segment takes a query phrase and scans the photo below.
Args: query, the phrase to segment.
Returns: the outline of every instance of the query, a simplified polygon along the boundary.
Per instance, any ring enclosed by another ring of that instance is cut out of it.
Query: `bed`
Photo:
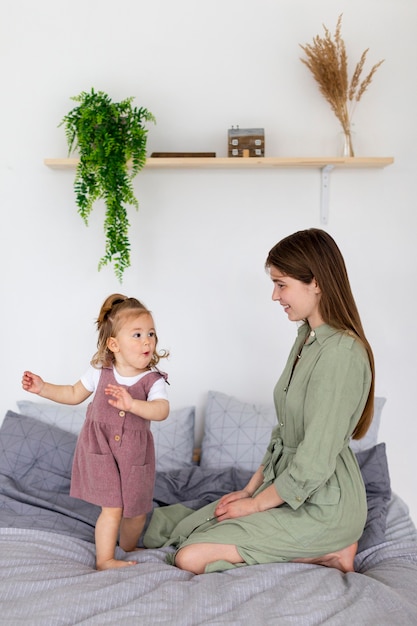
[[[310,625],[417,625],[417,533],[404,502],[399,495],[391,492],[385,445],[376,441],[384,399],[378,397],[373,425],[365,439],[353,444],[367,489],[368,519],[355,561],[355,572],[346,574],[321,566],[296,563],[258,565],[196,576],[166,564],[165,557],[173,548],[148,549],[128,554],[139,564],[117,570],[95,571],[94,527],[99,508],[69,497],[71,462],[77,435],[85,415],[85,407],[68,407],[32,401],[17,402],[18,411],[8,410],[0,429],[0,622],[11,626],[24,623],[32,626],[129,624],[154,625]],[[275,419],[273,407],[247,403],[221,392],[209,391],[207,397],[199,463],[193,458],[195,407],[173,410],[166,421],[152,426],[156,446],[157,474],[154,497],[154,507],[181,502],[194,509],[226,493],[243,486],[263,455]],[[125,553],[117,547],[119,558],[125,558]]]

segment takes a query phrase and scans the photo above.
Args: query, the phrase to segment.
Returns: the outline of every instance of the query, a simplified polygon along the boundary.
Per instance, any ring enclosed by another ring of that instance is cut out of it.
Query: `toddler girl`
[[[98,335],[97,351],[88,370],[80,380],[73,385],[55,385],[28,371],[24,372],[22,382],[23,389],[56,402],[73,405],[81,403],[95,391],[94,397],[87,410],[87,416],[77,442],[73,463],[70,495],[102,507],[95,527],[96,565],[98,570],[121,567],[137,563],[115,559],[115,547],[119,536],[119,546],[126,552],[135,551],[146,520],[146,513],[151,510],[155,473],[155,451],[149,421],[161,421],[167,418],[169,411],[166,386],[166,374],[161,373],[156,367],[161,357],[168,357],[168,352],[157,353],[157,338],[151,312],[138,300],[114,293],[106,299],[101,308],[97,322]]]

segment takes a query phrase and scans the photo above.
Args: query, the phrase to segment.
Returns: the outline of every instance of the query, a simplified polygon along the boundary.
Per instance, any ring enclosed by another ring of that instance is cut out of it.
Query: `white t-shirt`
[[[101,373],[101,369],[96,368],[90,365],[88,369],[80,379],[84,387],[89,391],[94,392],[97,388]],[[158,399],[168,399],[167,387],[165,379],[161,377],[161,378],[155,381],[149,392],[147,400],[150,401]],[[124,377],[119,374],[113,365],[113,371],[116,381],[119,385],[132,386],[142,378],[150,372],[145,372],[133,377]]]

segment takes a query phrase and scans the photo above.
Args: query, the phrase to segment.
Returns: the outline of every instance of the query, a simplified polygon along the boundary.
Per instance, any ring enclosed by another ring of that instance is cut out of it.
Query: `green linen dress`
[[[366,492],[356,457],[349,447],[350,437],[361,416],[368,397],[371,383],[371,371],[366,351],[360,342],[348,333],[338,331],[324,324],[312,331],[306,322],[298,328],[298,336],[291,351],[285,368],[274,390],[274,399],[278,420],[262,462],[264,481],[256,493],[273,484],[284,502],[280,507],[234,519],[217,522],[214,517],[215,502],[195,512],[179,504],[155,510],[145,538],[146,547],[173,545],[179,548],[188,544],[205,543],[234,544],[246,565],[290,561],[295,558],[320,556],[352,544],[361,537],[367,516]],[[224,561],[208,564],[206,572],[229,569],[237,566]],[[169,555],[170,560],[174,564],[174,555]]]

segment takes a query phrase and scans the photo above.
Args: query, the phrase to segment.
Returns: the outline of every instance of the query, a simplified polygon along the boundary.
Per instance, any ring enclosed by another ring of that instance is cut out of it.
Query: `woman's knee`
[[[191,544],[179,549],[175,557],[175,564],[178,568],[189,571],[195,574],[199,574],[204,573],[207,565],[219,561],[225,561],[233,565],[244,562],[235,545],[227,544],[195,543],[197,544]]]
[[[197,562],[197,553],[195,545],[189,545],[179,549],[175,556],[175,566],[183,570],[189,571],[195,574],[203,573],[206,564],[203,565]]]

